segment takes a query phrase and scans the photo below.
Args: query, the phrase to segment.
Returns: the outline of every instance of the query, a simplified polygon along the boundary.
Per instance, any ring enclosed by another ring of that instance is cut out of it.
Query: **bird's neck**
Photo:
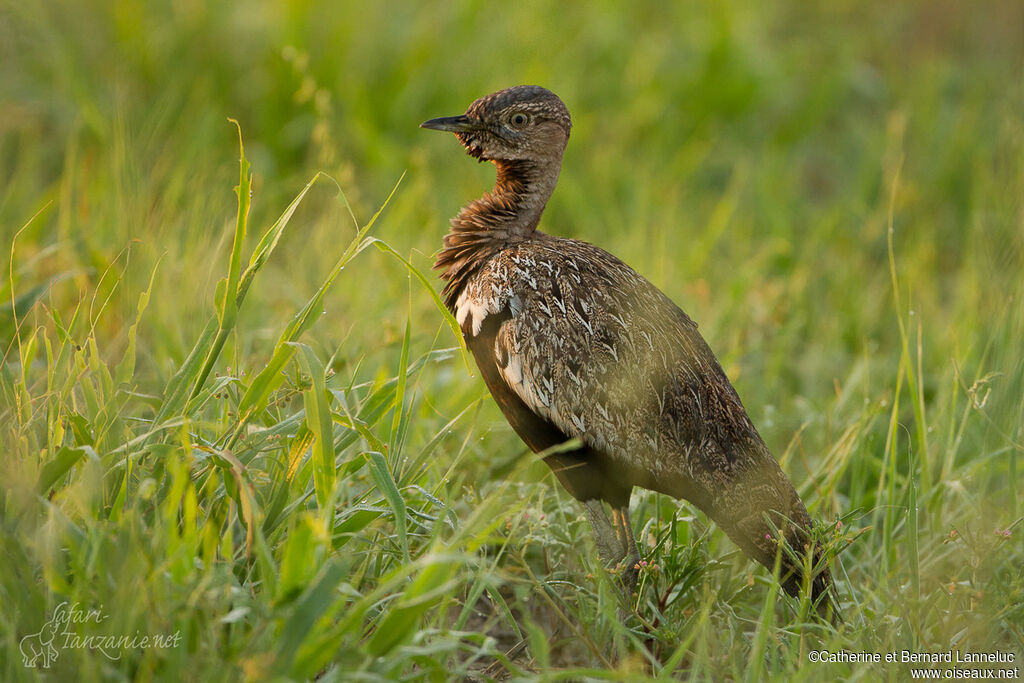
[[[524,160],[496,160],[497,176],[494,188],[466,206],[451,221],[451,226],[434,267],[443,271],[441,277],[449,281],[444,290],[449,308],[453,308],[456,299],[470,277],[485,260],[508,245],[523,241],[532,237],[545,207],[557,183],[561,162],[561,157],[546,161]]]
[[[538,224],[545,207],[557,183],[560,167],[560,159],[545,162],[533,160],[504,160],[494,161],[497,171],[494,188],[478,199],[465,206],[451,222],[451,233],[474,233],[493,241],[506,244],[530,238]]]

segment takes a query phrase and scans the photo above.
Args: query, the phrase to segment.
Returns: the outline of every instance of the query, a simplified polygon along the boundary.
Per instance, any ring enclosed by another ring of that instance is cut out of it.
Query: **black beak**
[[[477,122],[466,115],[459,115],[459,116],[435,118],[424,122],[420,124],[421,128],[458,133],[459,132],[468,132],[477,129]]]

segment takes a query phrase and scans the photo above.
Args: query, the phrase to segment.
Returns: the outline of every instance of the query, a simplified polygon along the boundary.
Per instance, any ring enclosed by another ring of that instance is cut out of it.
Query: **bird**
[[[757,431],[729,379],[692,319],[660,290],[617,257],[585,241],[556,236],[537,229],[557,182],[573,121],[560,97],[542,86],[522,85],[500,90],[474,101],[462,115],[428,119],[420,127],[454,133],[468,155],[497,167],[494,188],[463,207],[451,221],[434,265],[445,282],[442,294],[494,400],[518,436],[545,461],[563,487],[581,503],[593,530],[597,552],[606,567],[616,570],[628,595],[636,588],[640,556],[628,511],[632,490],[639,487],[689,501],[709,516],[747,555],[772,571],[778,557],[781,587],[792,596],[799,596],[807,553],[812,553],[811,595],[819,615],[834,621],[839,612],[830,595],[835,588],[821,547],[811,542],[812,521],[801,499]],[[568,450],[555,448],[570,441]]]

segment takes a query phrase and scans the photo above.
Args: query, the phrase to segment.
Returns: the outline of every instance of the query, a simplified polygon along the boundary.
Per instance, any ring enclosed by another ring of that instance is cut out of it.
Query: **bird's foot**
[[[599,500],[584,502],[584,507],[592,526],[599,556],[605,568],[611,575],[632,610],[635,602],[635,592],[638,584],[640,556],[629,524],[628,511],[620,508],[614,509],[610,520]]]

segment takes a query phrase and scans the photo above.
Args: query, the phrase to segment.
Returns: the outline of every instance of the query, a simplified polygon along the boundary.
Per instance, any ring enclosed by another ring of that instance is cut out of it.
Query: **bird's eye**
[[[530,122],[530,117],[528,114],[521,112],[517,112],[512,115],[509,120],[512,125],[518,127],[522,127],[526,125]]]

